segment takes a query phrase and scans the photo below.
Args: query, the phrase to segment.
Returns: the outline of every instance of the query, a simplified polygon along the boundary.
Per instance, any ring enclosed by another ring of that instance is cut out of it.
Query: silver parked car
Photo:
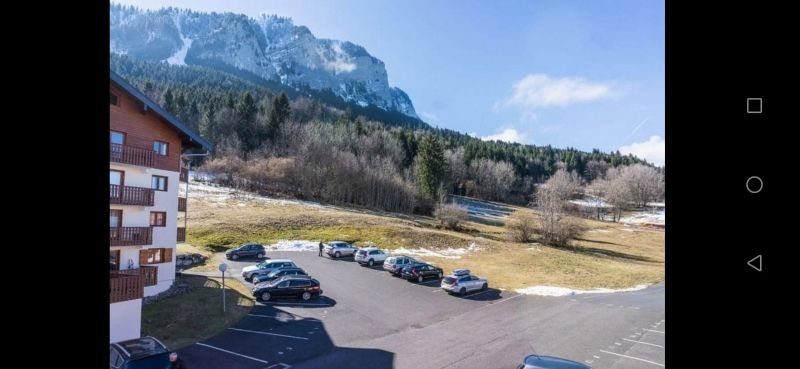
[[[392,256],[385,259],[383,265],[383,269],[388,271],[395,275],[399,275],[402,271],[403,267],[410,265],[417,262],[417,260],[411,257],[407,256]]]
[[[383,263],[389,255],[377,248],[373,247],[367,247],[361,249],[356,252],[355,257],[355,261],[362,265],[367,264],[365,265],[373,266],[374,263]]]
[[[463,296],[468,292],[479,290],[486,290],[488,287],[488,279],[472,275],[468,269],[455,269],[453,273],[443,278],[440,287],[444,290],[451,294],[456,294]]]
[[[292,260],[284,259],[270,259],[257,264],[253,266],[249,266],[242,269],[242,275],[244,279],[250,281],[254,277],[260,275],[264,275],[269,273],[276,269],[282,268],[297,267],[297,266]]]
[[[351,244],[341,241],[333,241],[328,243],[324,248],[324,252],[333,257],[338,258],[344,256],[350,256],[354,255],[357,250],[357,248]]]

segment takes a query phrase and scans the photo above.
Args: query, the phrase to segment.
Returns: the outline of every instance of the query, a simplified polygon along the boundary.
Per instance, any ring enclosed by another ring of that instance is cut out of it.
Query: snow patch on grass
[[[276,243],[268,245],[265,245],[265,250],[269,252],[270,251],[319,251],[319,241],[299,240],[281,240]]]
[[[483,250],[480,246],[473,242],[468,248],[450,248],[433,250],[425,248],[414,248],[416,249],[401,248],[395,249],[392,253],[396,255],[401,254],[424,257],[435,257],[449,259],[459,259],[466,254]]]
[[[630,288],[620,289],[597,288],[593,290],[579,290],[567,288],[550,286],[534,286],[514,290],[518,293],[528,295],[551,296],[568,296],[581,294],[611,293],[637,291],[646,288],[648,284],[641,284]]]

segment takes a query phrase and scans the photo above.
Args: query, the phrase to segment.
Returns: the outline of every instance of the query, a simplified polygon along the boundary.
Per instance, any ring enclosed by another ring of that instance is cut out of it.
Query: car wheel
[[[372,259],[371,258],[368,262],[368,266],[372,267],[374,264],[374,260]]]
[[[421,283],[422,283],[424,279],[422,275],[419,275],[417,279],[418,282]]]
[[[231,257],[231,259],[236,260],[239,258],[238,254],[233,254]]]
[[[459,295],[463,297],[466,293],[466,289],[462,287],[459,291]]]
[[[262,302],[263,301],[268,301],[270,300],[271,296],[269,292],[263,292],[261,295]]]
[[[485,282],[482,286],[481,290],[486,290],[488,288],[488,284],[486,283]]]
[[[335,258],[339,258],[341,256],[340,252],[336,251],[338,252],[335,252],[334,256]]]
[[[438,275],[438,277],[440,280],[443,276],[442,272],[439,272]]]
[[[309,300],[311,297],[311,293],[309,292],[304,292],[301,297],[305,301]]]
[[[258,253],[257,256],[258,259],[260,259],[264,258],[264,254],[262,253]]]

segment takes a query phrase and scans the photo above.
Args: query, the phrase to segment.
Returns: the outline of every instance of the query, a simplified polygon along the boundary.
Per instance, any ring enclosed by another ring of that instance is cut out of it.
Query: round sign
[[[221,263],[218,267],[218,268],[221,272],[225,272],[227,268],[227,265],[225,263]]]

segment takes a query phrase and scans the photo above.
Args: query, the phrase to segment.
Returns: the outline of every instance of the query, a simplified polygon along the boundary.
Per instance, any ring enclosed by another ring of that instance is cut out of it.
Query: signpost
[[[222,278],[223,306],[223,310],[224,314],[226,312],[225,291],[225,272],[227,268],[227,266],[225,263],[221,263],[218,267],[218,268],[222,273]]]

